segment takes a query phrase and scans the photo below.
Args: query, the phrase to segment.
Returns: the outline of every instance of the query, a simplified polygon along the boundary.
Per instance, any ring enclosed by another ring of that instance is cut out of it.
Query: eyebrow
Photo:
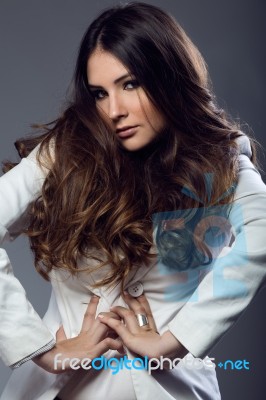
[[[114,80],[114,84],[116,84],[120,82],[126,78],[128,77],[132,77],[131,76],[128,72],[127,74],[125,74],[118,78]],[[102,88],[102,86],[98,85],[91,85],[89,82],[88,84],[90,88]]]

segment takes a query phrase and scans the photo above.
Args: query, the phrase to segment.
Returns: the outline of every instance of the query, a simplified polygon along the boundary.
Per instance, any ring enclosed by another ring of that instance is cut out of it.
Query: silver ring
[[[140,327],[147,325],[148,325],[148,319],[146,315],[142,314],[136,314],[136,316],[138,323]]]

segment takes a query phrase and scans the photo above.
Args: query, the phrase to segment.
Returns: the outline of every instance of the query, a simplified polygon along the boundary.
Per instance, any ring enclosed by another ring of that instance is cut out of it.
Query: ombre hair
[[[23,157],[40,142],[38,159],[48,170],[41,194],[31,209],[30,222],[26,232],[30,239],[37,269],[47,280],[51,269],[62,268],[75,274],[80,271],[83,257],[97,260],[97,269],[110,265],[110,273],[102,276],[95,286],[110,285],[121,282],[123,288],[127,275],[133,266],[145,268],[158,254],[166,264],[171,259],[171,268],[184,269],[184,254],[194,246],[191,234],[185,234],[178,222],[167,223],[153,217],[160,213],[186,209],[185,219],[190,221],[213,205],[231,205],[234,193],[232,189],[237,181],[238,170],[236,138],[241,135],[240,128],[216,103],[206,65],[200,53],[177,22],[167,13],[155,6],[144,3],[134,2],[109,8],[92,22],[82,40],[76,64],[72,97],[63,114],[54,122],[43,127],[44,131],[37,137],[18,141],[17,146]],[[88,58],[98,47],[110,53],[118,59],[137,80],[157,109],[165,117],[166,127],[156,142],[139,151],[129,152],[120,147],[114,133],[98,113],[94,98],[88,86],[87,67]],[[188,262],[186,268],[191,268],[211,260],[211,255],[202,242],[202,256]],[[206,173],[213,176],[211,195],[206,190]],[[186,196],[183,190],[184,186],[196,196]],[[175,247],[180,250],[175,252],[174,263],[170,253]],[[169,239],[163,240],[166,231]],[[156,228],[156,232],[154,244],[153,232]],[[88,274],[92,269],[87,267]]]

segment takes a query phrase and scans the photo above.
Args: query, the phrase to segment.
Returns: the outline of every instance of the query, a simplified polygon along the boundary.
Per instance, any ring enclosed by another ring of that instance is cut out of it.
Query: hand
[[[92,296],[85,313],[81,330],[78,336],[68,339],[65,334],[63,327],[61,326],[57,332],[56,337],[56,344],[54,348],[34,358],[33,361],[38,365],[49,372],[57,374],[70,370],[70,360],[76,358],[80,359],[79,365],[83,359],[92,359],[101,355],[110,349],[116,350],[123,354],[125,353],[121,341],[113,331],[109,327],[102,324],[97,317],[95,320],[99,297],[95,296]],[[101,313],[115,320],[120,318],[119,316],[113,312]],[[64,364],[58,360],[64,361]],[[55,358],[57,361],[55,364]]]
[[[160,356],[169,357],[178,357],[182,358],[187,352],[187,351],[176,338],[172,335],[170,331],[165,332],[162,336],[157,332],[156,324],[148,302],[144,294],[136,298],[135,298],[126,293],[125,294],[125,301],[129,308],[119,306],[110,308],[114,312],[121,318],[113,318],[113,316],[100,314],[98,316],[102,323],[113,329],[122,340],[123,344],[131,351],[141,356],[148,356],[148,358],[159,358]],[[148,320],[148,325],[142,326],[140,327],[136,318],[136,314],[143,314],[147,316]]]

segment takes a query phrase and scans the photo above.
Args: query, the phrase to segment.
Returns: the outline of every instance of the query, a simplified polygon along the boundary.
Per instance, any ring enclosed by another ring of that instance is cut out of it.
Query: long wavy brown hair
[[[35,257],[36,268],[47,279],[50,271],[55,268],[63,268],[75,274],[81,269],[83,257],[97,259],[99,269],[108,264],[112,266],[109,272],[95,286],[110,285],[121,281],[124,286],[125,279],[133,266],[145,268],[156,254],[167,264],[180,270],[194,267],[211,260],[212,256],[201,239],[202,257],[190,250],[195,246],[191,226],[185,230],[180,220],[195,221],[215,205],[231,205],[238,172],[236,138],[241,134],[240,129],[216,103],[205,63],[198,50],[175,20],[165,12],[155,6],[142,3],[131,3],[106,10],[90,25],[82,40],[76,65],[73,94],[64,113],[55,121],[42,127],[43,131],[38,136],[18,141],[16,145],[21,156],[25,156],[39,143],[38,161],[47,168],[47,175],[39,197],[32,206],[30,221],[27,231]],[[107,122],[100,117],[94,98],[88,87],[87,66],[88,58],[98,46],[118,58],[136,79],[167,122],[165,128],[156,141],[142,150],[129,152],[120,146],[114,133]],[[206,184],[206,177],[213,176],[210,192]],[[173,213],[177,210],[183,210],[182,218]],[[6,170],[12,165],[5,163]],[[255,154],[253,145],[253,162]]]

